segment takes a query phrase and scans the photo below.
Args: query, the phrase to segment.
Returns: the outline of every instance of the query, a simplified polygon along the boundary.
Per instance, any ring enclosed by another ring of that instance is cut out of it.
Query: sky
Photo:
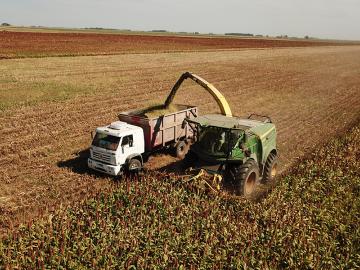
[[[55,27],[96,27],[139,30],[156,30],[161,29],[178,32],[225,33],[231,32],[261,34],[273,36],[284,35],[302,37],[306,35],[320,38],[360,40],[360,0],[223,0],[88,0],[0,0],[0,23],[6,22],[15,25],[31,26],[36,25]]]

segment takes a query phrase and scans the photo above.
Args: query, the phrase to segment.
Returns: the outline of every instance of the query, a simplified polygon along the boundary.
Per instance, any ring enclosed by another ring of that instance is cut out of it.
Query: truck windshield
[[[204,128],[201,128],[200,132],[199,141],[202,151],[203,151],[211,155],[222,156],[226,156],[236,145],[239,139],[243,132],[244,131],[238,130],[234,130],[215,127],[208,127]]]
[[[101,133],[96,133],[96,134],[93,140],[92,145],[98,147],[103,148],[109,150],[116,151],[117,149],[121,138],[119,137],[114,136]]]

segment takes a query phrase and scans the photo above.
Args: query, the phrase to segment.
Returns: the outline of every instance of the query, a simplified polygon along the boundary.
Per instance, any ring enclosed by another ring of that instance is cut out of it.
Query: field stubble
[[[86,171],[86,149],[90,142],[90,133],[95,127],[116,120],[117,112],[147,106],[149,102],[158,103],[166,97],[172,85],[182,72],[189,70],[205,78],[223,92],[236,115],[246,115],[252,112],[270,115],[277,126],[281,165],[283,170],[289,168],[298,158],[314,150],[316,146],[349,126],[359,117],[360,99],[360,47],[337,47],[224,52],[180,53],[62,58],[2,60],[0,80],[3,91],[2,102],[11,101],[13,93],[5,89],[20,89],[30,82],[41,86],[58,85],[51,97],[45,91],[35,96],[28,92],[31,104],[22,104],[19,100],[8,104],[0,116],[1,141],[0,146],[0,211],[3,217],[0,226],[3,229],[56,208],[61,204],[66,204],[110,186],[111,178]],[[199,105],[201,112],[214,112],[218,110],[215,102],[199,88],[187,82],[175,99],[178,103]],[[150,161],[149,165],[153,170],[176,160],[170,156],[157,156]],[[62,84],[68,85],[71,90],[62,98],[54,98],[60,94]]]

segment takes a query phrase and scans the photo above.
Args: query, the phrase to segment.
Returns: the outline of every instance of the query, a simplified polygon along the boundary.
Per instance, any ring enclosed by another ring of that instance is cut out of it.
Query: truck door
[[[127,135],[122,138],[121,147],[121,164],[124,164],[128,156],[129,156],[134,153],[133,139],[133,135],[131,134],[132,135]]]

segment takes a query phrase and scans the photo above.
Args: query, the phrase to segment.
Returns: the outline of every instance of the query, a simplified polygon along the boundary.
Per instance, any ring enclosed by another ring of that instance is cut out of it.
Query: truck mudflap
[[[117,166],[107,164],[97,161],[94,160],[90,158],[88,158],[88,167],[94,170],[105,173],[115,176],[121,174],[122,170],[121,171],[122,166],[121,165],[117,165]]]

